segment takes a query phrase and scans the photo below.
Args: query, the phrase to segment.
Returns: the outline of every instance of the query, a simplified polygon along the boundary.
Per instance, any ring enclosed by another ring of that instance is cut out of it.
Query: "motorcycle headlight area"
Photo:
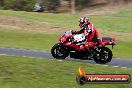
[[[62,42],[62,43],[66,41],[66,38],[63,37],[63,39],[62,37],[60,42]]]

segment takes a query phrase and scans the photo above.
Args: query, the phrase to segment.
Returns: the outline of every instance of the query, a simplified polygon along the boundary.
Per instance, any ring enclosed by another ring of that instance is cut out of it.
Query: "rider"
[[[98,41],[98,33],[96,29],[93,25],[89,20],[87,17],[81,17],[79,21],[79,25],[81,29],[78,31],[74,31],[71,33],[76,34],[84,34],[86,38],[86,42],[85,47],[87,48],[92,47],[96,45],[97,45]]]

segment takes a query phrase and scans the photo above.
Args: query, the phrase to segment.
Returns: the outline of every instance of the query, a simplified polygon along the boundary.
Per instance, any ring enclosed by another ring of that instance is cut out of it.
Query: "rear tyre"
[[[56,44],[52,47],[51,52],[52,56],[57,59],[65,59],[69,54],[69,53],[66,47],[61,44],[62,43],[58,43]]]
[[[99,47],[99,53],[98,51],[94,58],[94,61],[99,64],[105,64],[111,61],[112,57],[112,52],[109,48],[105,47],[101,47],[100,49]]]

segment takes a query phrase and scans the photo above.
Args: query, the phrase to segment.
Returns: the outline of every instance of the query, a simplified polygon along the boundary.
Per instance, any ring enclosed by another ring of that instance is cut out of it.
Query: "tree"
[[[76,0],[76,6],[80,8],[86,7],[91,4],[91,1],[93,0]]]
[[[66,0],[70,2],[69,3],[71,9],[71,13],[74,14],[75,14],[76,8],[77,7],[82,8],[88,6],[91,0]]]
[[[75,4],[75,0],[71,0],[71,10],[72,14],[75,14],[75,8],[76,10]]]
[[[3,6],[4,4],[4,0],[0,0],[0,6]]]
[[[35,0],[4,0],[4,9],[9,9],[18,10],[31,11],[34,9]]]
[[[46,10],[50,12],[56,12],[57,10],[60,6],[60,0],[41,0],[42,3],[41,3],[43,6],[45,11]]]

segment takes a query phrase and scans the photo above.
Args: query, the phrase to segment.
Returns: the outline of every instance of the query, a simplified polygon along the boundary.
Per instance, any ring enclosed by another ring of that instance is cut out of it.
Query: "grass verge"
[[[3,47],[8,47],[21,48],[32,49],[41,50],[45,50],[49,51],[54,43],[57,42],[58,36],[59,35],[48,34],[38,33],[32,32],[34,33],[30,32],[25,32],[15,31],[3,30],[5,31],[1,30],[0,31],[0,43],[1,41],[0,46]]]
[[[85,68],[88,74],[97,74],[95,73],[104,74],[128,74],[132,75],[132,69],[130,68],[116,68],[109,66],[110,67],[105,67],[100,65],[96,65],[92,64],[79,62],[67,61],[62,61],[51,59],[40,59],[23,57],[5,56],[0,56],[0,88],[63,88],[61,87],[66,88],[102,88],[131,88],[132,84],[132,83],[128,84],[92,84],[81,86],[78,85],[75,80],[77,73],[78,67],[81,66]]]

